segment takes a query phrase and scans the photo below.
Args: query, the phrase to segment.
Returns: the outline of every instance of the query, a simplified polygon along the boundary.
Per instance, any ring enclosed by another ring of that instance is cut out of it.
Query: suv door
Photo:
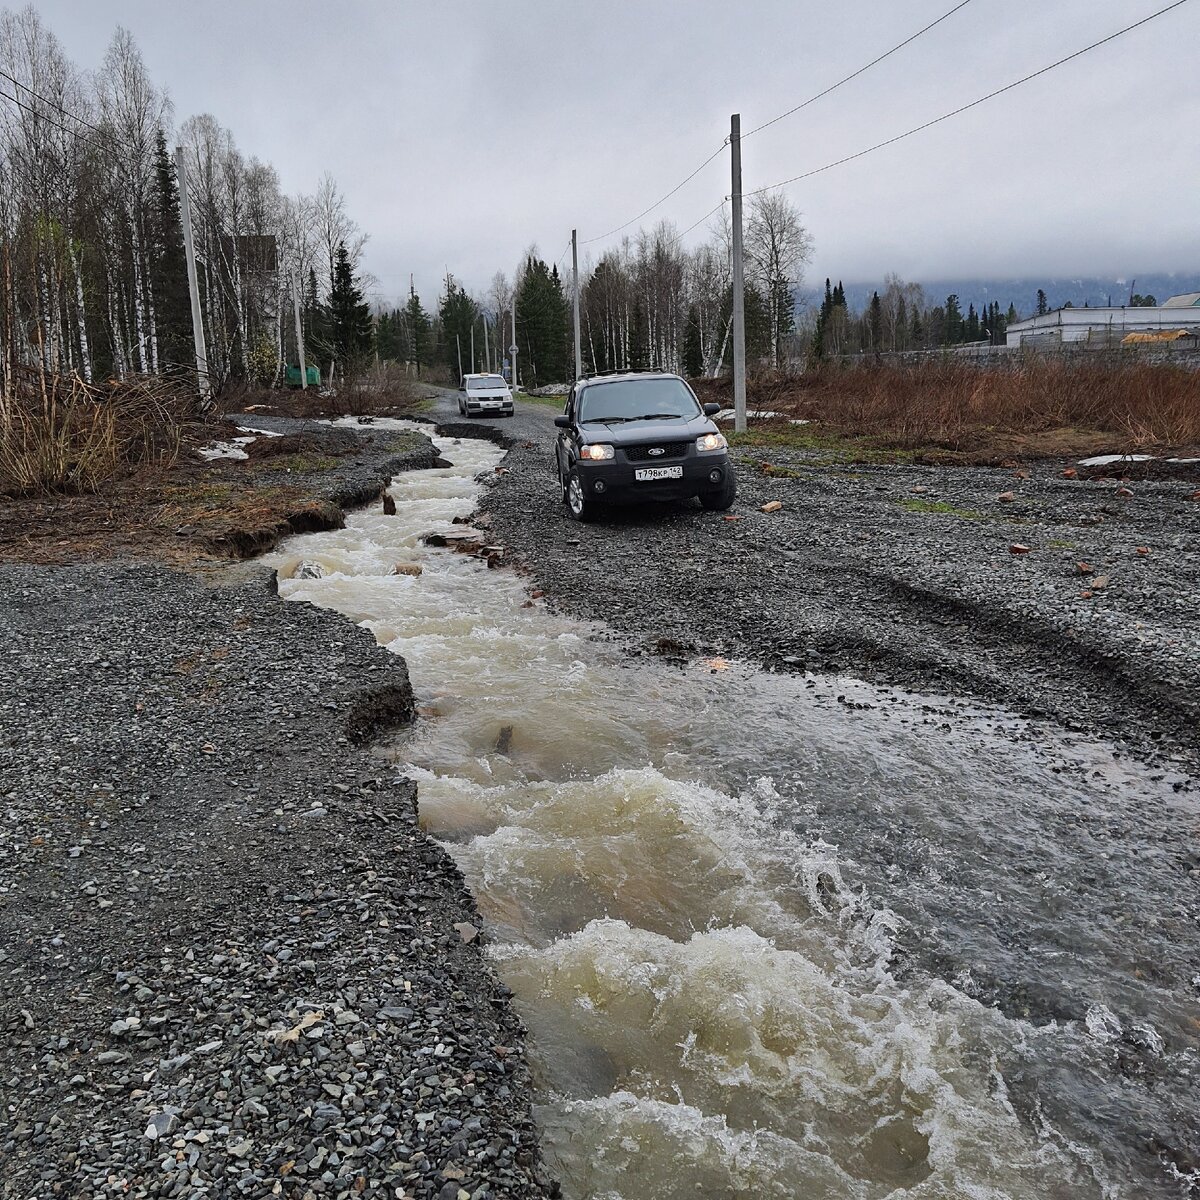
[[[567,397],[564,413],[572,423],[571,428],[559,430],[556,445],[556,457],[560,478],[564,479],[569,471],[573,459],[572,448],[577,392],[577,388],[573,385]]]

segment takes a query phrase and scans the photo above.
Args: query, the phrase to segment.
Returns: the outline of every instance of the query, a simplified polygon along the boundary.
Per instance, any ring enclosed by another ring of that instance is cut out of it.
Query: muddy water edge
[[[423,718],[382,750],[419,785],[421,821],[457,858],[488,925],[490,954],[528,1026],[548,1165],[570,1197],[1184,1197],[1200,1189],[1196,877],[1180,872],[1172,848],[1196,839],[1196,800],[1096,744],[1030,730],[1015,716],[942,698],[892,693],[848,679],[765,675],[737,662],[701,661],[680,668],[631,656],[620,640],[529,601],[528,579],[421,541],[473,512],[503,451],[486,440],[434,439],[451,467],[403,475],[390,488],[397,514],[352,513],[345,529],[293,538],[272,556],[284,597],[342,611],[407,660]],[[320,578],[290,578],[302,561],[320,566]]]

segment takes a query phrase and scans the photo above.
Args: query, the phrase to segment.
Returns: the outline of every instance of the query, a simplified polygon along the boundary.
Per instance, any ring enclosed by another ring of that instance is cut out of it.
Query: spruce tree
[[[410,288],[410,296],[403,311],[404,331],[407,351],[406,360],[416,364],[418,379],[421,374],[421,367],[429,364],[432,347],[431,322],[414,288]]]
[[[346,373],[354,373],[362,369],[373,345],[373,328],[369,305],[365,302],[362,291],[357,285],[344,243],[339,243],[335,259],[334,280],[329,303],[330,338],[334,355]]]
[[[879,295],[876,290],[872,295],[868,310],[868,324],[871,343],[871,349],[878,353],[882,347],[882,303]]]
[[[629,369],[635,371],[647,370],[650,364],[649,349],[649,333],[645,312],[640,299],[634,301],[629,334]]]
[[[1047,296],[1044,290],[1039,288],[1037,292],[1036,301],[1036,312],[1038,316],[1045,315],[1049,309]]]
[[[168,152],[164,133],[161,128],[156,131],[153,222],[150,282],[154,299],[160,371],[169,371],[192,366],[195,361],[186,260],[182,231],[178,187],[174,164]]]

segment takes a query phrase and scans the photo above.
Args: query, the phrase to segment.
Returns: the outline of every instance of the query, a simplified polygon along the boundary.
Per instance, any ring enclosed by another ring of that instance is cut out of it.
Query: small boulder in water
[[[305,560],[298,564],[292,575],[293,579],[318,579],[324,577],[326,573],[320,562]]]
[[[423,569],[420,564],[408,563],[397,563],[392,567],[391,575],[399,575],[418,576],[423,573]]]

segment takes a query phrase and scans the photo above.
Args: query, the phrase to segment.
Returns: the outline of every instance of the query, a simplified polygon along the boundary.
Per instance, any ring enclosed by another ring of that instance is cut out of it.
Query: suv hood
[[[719,431],[712,420],[700,414],[688,421],[677,419],[607,423],[590,421],[579,425],[587,443],[605,442],[615,445],[633,445],[657,442],[674,442],[694,440],[706,433]]]

